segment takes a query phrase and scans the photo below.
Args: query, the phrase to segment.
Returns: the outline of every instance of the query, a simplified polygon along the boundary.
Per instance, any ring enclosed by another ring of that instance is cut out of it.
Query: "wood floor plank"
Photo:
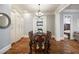
[[[78,54],[79,52],[79,42],[74,40],[70,40],[66,39],[61,41],[56,41],[55,39],[51,39],[50,42],[51,46],[50,47],[50,54]],[[22,38],[17,42],[13,43],[11,49],[10,49],[6,52],[4,53],[7,54],[28,54],[29,52],[29,40],[31,39],[26,38]]]

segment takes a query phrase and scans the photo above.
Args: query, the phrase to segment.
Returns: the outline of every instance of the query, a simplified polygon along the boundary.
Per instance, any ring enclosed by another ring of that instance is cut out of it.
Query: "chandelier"
[[[36,16],[40,17],[44,15],[41,11],[40,8],[40,4],[38,4],[39,9],[36,13]]]

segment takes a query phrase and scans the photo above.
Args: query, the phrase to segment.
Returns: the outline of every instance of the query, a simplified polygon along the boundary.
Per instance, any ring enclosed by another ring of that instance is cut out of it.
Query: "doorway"
[[[70,39],[71,37],[71,15],[64,15],[64,38],[66,39]]]

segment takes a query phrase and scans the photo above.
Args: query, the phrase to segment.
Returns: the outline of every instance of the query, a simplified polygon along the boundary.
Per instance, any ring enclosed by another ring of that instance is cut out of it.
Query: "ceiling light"
[[[44,15],[41,11],[40,8],[40,4],[38,4],[39,9],[37,13],[36,11],[36,16],[40,17]]]
[[[0,16],[3,16],[1,13]]]

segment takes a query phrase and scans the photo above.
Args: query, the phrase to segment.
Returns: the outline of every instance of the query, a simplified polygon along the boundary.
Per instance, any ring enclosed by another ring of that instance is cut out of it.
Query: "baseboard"
[[[53,35],[50,36],[53,38],[55,38],[55,36]]]
[[[11,48],[11,44],[10,44],[6,46],[0,50],[0,54],[2,54],[6,52],[7,50]]]
[[[21,37],[25,37],[29,38],[29,35],[24,35]]]

